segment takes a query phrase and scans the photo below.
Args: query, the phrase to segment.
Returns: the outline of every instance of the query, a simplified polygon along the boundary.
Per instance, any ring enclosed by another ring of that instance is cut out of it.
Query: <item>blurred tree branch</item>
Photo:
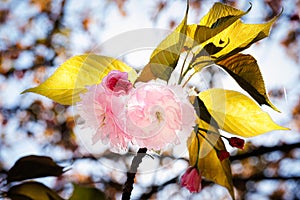
[[[236,160],[240,160],[254,156],[259,156],[264,154],[273,152],[278,151],[284,152],[287,153],[291,151],[291,150],[298,149],[300,148],[300,141],[299,143],[287,144],[280,145],[271,147],[266,147],[262,146],[257,148],[257,149],[250,150],[247,152],[235,155],[230,157],[231,162],[232,161]]]

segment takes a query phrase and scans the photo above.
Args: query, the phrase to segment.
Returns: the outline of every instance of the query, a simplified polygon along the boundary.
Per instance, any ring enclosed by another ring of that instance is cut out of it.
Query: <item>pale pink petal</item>
[[[131,139],[131,136],[127,135],[124,130],[124,122],[121,122],[125,115],[124,112],[127,99],[127,94],[132,90],[132,84],[128,81],[128,77],[127,73],[116,71],[112,71],[104,78],[101,84],[95,85],[88,87],[88,91],[80,96],[81,100],[77,105],[79,115],[85,120],[85,125],[96,132],[92,138],[92,142],[95,146],[100,140],[103,144],[110,144],[113,150],[126,150],[128,143]]]
[[[136,89],[132,91],[129,97],[126,108],[126,120],[125,125],[126,133],[134,138],[134,140],[140,147],[144,147],[156,150],[160,150],[168,146],[178,144],[180,143],[178,135],[184,135],[189,136],[195,124],[195,112],[192,105],[188,100],[187,93],[181,88],[176,88],[176,92],[173,91],[174,86],[168,86],[166,83],[151,81],[146,83],[140,83],[136,84]],[[183,93],[178,96],[176,93],[178,91]],[[187,130],[188,132],[182,132]]]

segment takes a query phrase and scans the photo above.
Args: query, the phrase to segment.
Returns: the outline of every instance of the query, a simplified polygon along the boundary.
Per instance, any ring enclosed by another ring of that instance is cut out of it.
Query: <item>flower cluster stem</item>
[[[199,134],[196,134],[197,142],[198,147],[197,152],[198,153],[195,165],[196,168],[198,165],[200,151],[200,141],[198,135]]]
[[[220,151],[211,143],[211,141],[204,136],[200,131],[204,131],[202,130],[201,130],[197,133],[201,135],[199,136],[201,136],[213,147],[216,151]],[[204,130],[205,130],[205,129],[204,128]]]
[[[133,159],[132,161],[130,170],[127,173],[127,179],[123,189],[122,200],[130,200],[130,198],[133,188],[134,180],[137,170],[139,166],[142,161],[143,157],[146,155],[147,149],[148,148],[140,148],[137,153],[137,154]]]

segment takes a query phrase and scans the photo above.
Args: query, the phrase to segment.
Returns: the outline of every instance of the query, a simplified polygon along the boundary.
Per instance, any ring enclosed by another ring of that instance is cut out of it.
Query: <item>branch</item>
[[[145,148],[140,148],[137,153],[137,154],[133,159],[130,170],[131,171],[127,172],[127,180],[123,189],[123,191],[122,200],[130,200],[131,193],[133,189],[134,180],[137,170],[137,169],[139,165],[142,161],[142,158],[146,155],[147,149]]]
[[[246,183],[248,181],[254,181],[271,180],[279,180],[277,181],[282,180],[282,181],[291,180],[300,180],[300,176],[292,176],[288,177],[278,176],[268,177],[262,174],[255,174],[247,178],[235,177],[234,176],[233,181],[235,186],[239,184],[236,183],[242,183],[240,182]]]
[[[300,147],[300,142],[298,143],[288,144],[284,144],[279,146],[267,147],[260,147],[254,150],[241,154],[235,155],[230,157],[230,161],[239,160],[240,160],[254,156],[259,156],[264,154],[269,153],[276,151],[288,152],[292,150]]]

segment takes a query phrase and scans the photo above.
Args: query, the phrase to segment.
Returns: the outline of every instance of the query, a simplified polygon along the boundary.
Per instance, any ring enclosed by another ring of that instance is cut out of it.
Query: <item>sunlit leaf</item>
[[[210,43],[212,55],[211,53],[210,55],[214,60],[219,61],[231,56],[249,47],[254,43],[268,36],[272,25],[277,20],[277,16],[270,21],[266,23],[260,24],[247,24],[243,23],[240,19],[236,20],[233,24],[222,31],[210,39],[201,44],[202,47],[204,47]]]
[[[208,27],[213,28],[217,27],[231,19],[233,17],[237,17],[239,18],[248,12],[249,10],[246,12],[243,11],[227,5],[220,3],[215,3],[211,9],[209,11],[200,21],[199,25],[205,26]]]
[[[83,55],[75,56],[71,58],[65,62],[55,71],[53,75],[48,78],[45,82],[36,87],[25,90],[23,93],[28,92],[33,92],[47,97],[61,104],[68,105],[72,105],[80,100],[79,94],[85,92],[87,86],[100,83],[103,77],[104,77],[112,70],[119,70],[123,72],[128,72],[130,81],[134,82],[137,77],[137,75],[135,71],[124,63],[116,59],[109,57],[92,54]]]
[[[183,47],[185,42],[186,36],[187,24],[188,4],[187,7],[184,19],[182,21],[175,30],[162,41],[153,52],[150,58],[150,62],[145,66],[141,74],[137,80],[138,81],[146,82],[150,80],[158,78],[168,81],[172,72],[175,68],[177,64]]]
[[[210,89],[205,91],[204,91],[199,94],[200,98],[204,103],[210,113],[217,122],[220,128],[228,132],[241,136],[246,137],[250,137],[259,135],[270,131],[277,130],[289,130],[286,128],[276,124],[271,118],[268,113],[264,112],[253,100],[243,94],[235,91],[220,89]]]
[[[197,96],[194,100],[193,106],[194,106],[196,113],[199,118],[212,126],[212,127],[217,128],[218,128],[218,124],[217,123],[214,119],[210,114],[205,105],[204,106],[204,102],[198,97]]]
[[[7,180],[9,182],[26,180],[27,179],[44,177],[51,176],[59,176],[63,174],[63,167],[57,165],[50,157],[30,155],[31,156],[26,156],[21,158],[17,160],[13,167],[8,171]]]
[[[244,15],[248,13],[250,11],[251,7],[245,12],[224,4],[219,3],[215,3],[208,13],[202,18],[199,24],[196,24],[188,25],[187,29],[187,33],[188,39],[185,46],[189,48],[202,43],[218,34]]]
[[[267,94],[263,78],[256,60],[251,55],[237,54],[228,58],[217,63],[220,66],[230,74],[244,90],[246,90],[260,105],[264,104],[269,106],[273,108],[274,110],[279,111],[271,102]]]
[[[93,187],[87,187],[81,186],[74,184],[74,190],[72,195],[69,200],[96,200],[94,199],[100,200],[104,200],[106,199],[105,194],[101,191]]]
[[[36,182],[27,182],[11,187],[7,193],[7,196],[11,198],[13,200],[63,200],[63,198],[62,198],[52,190],[46,186],[40,183]]]
[[[206,66],[225,59],[249,47],[256,42],[268,36],[270,31],[271,27],[278,17],[274,17],[271,21],[261,24],[246,24],[242,22],[241,17],[249,12],[250,8],[245,12],[220,3],[216,3],[206,16],[201,20],[199,25],[190,25],[187,29],[187,34],[191,39],[186,41],[185,47],[186,46],[190,48],[195,46],[192,51],[194,56],[190,64],[190,68],[194,68],[195,71],[199,71]]]
[[[225,150],[225,146],[218,134],[208,134],[202,131],[201,133],[204,137],[199,134],[197,135],[193,132],[188,141],[188,145],[190,161],[190,165],[192,166],[196,164],[197,156],[198,154],[198,161],[197,165],[200,170],[205,178],[227,188],[232,198],[234,199],[234,195],[232,177],[230,163],[229,159],[227,159],[220,161],[215,150],[213,149],[212,144],[219,150]],[[198,120],[199,129],[201,128],[213,131],[217,133],[218,131],[214,128],[210,126],[205,122],[201,120]],[[198,148],[198,139],[201,145]],[[197,153],[199,149],[199,154]],[[206,137],[206,139],[203,138]]]

